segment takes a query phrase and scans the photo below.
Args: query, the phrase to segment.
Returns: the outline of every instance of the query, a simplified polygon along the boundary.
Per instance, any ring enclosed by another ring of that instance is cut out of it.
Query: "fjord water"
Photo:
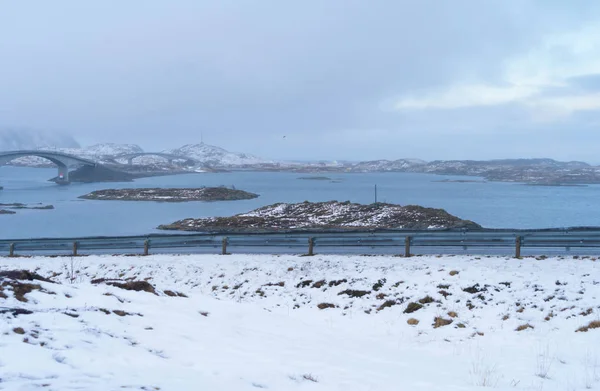
[[[472,177],[443,176],[405,173],[323,174],[334,180],[302,180],[298,178],[312,175],[295,173],[261,172],[205,173],[143,178],[131,183],[98,183],[86,184],[74,183],[68,186],[59,186],[47,180],[57,174],[55,169],[0,167],[0,203],[51,204],[55,206],[55,210],[17,210],[15,215],[0,215],[0,238],[61,237],[132,235],[162,232],[155,229],[158,225],[189,217],[228,216],[278,202],[326,201],[333,200],[369,203],[374,202],[374,186],[378,185],[378,201],[404,205],[413,204],[444,209],[460,218],[472,220],[488,228],[537,228],[583,226],[600,226],[600,184],[581,187],[556,187],[528,186],[516,183],[482,182],[438,182],[442,180],[478,180]],[[113,188],[221,186],[229,186],[259,194],[258,199],[238,201],[173,203],[81,200],[77,197],[95,190]]]

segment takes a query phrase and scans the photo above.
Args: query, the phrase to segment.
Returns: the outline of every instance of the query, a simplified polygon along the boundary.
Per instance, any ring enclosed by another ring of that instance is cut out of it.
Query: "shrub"
[[[370,291],[356,290],[351,290],[349,289],[338,293],[338,295],[342,295],[345,294],[353,298],[359,298],[366,295],[370,293]]]
[[[412,302],[408,304],[406,310],[405,308],[404,313],[412,313],[421,309],[424,306],[418,303]]]
[[[445,326],[449,325],[454,321],[451,319],[445,319],[441,317],[435,317],[433,327],[436,328],[442,327]]]
[[[420,302],[418,303],[423,304],[427,304],[431,303],[435,301],[431,296],[428,295],[418,301]]]
[[[450,277],[451,276],[454,276],[459,274],[459,271],[453,270],[449,272]]]
[[[407,320],[407,323],[410,325],[417,325],[419,324],[419,320],[414,318],[411,318]]]
[[[525,324],[518,326],[516,329],[516,331],[521,331],[529,329],[533,329],[534,327],[529,324]]]
[[[379,311],[380,311],[386,308],[392,307],[393,306],[397,304],[394,300],[387,300],[376,310]]]
[[[595,329],[600,328],[600,321],[592,321],[586,326],[581,327],[575,331],[578,332],[586,332],[590,330],[591,329]]]
[[[455,318],[459,315],[455,312],[453,311],[449,311],[451,312],[448,312],[448,316],[452,318]]]
[[[321,310],[329,308],[334,308],[337,307],[333,304],[329,303],[319,303],[317,307]]]

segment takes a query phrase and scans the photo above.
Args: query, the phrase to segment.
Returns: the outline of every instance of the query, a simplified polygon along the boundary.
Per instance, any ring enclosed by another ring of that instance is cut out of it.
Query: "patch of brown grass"
[[[423,298],[417,301],[421,304],[426,304],[433,303],[435,300],[430,296],[428,295]]]
[[[524,324],[517,327],[515,331],[523,331],[529,329],[533,329],[535,328],[531,325],[527,323],[528,324]]]
[[[164,292],[167,296],[174,297],[182,297],[187,298],[188,296],[180,292],[173,291],[169,290],[165,290]]]
[[[15,327],[17,328],[13,328],[13,332],[16,334],[22,335],[25,334],[25,330],[21,327]]]
[[[459,271],[455,270],[453,270],[449,272],[450,277],[451,276],[454,276],[459,274]]]
[[[454,311],[449,311],[447,314],[449,317],[454,318],[458,317],[458,314]]]
[[[600,321],[596,320],[591,322],[586,326],[580,327],[580,328],[575,331],[577,332],[586,332],[590,330],[591,329],[595,329],[600,328]]]
[[[411,325],[415,326],[413,325],[417,325],[419,324],[419,320],[414,318],[411,318],[407,320],[407,324]]]
[[[433,327],[436,328],[442,327],[445,326],[449,325],[454,321],[451,319],[445,319],[441,317],[435,317]]]
[[[323,287],[327,282],[325,280],[321,280],[316,282],[312,285],[312,288],[314,288],[318,289]]]
[[[321,303],[316,306],[321,310],[329,308],[333,308],[337,307],[333,304],[329,303]]]

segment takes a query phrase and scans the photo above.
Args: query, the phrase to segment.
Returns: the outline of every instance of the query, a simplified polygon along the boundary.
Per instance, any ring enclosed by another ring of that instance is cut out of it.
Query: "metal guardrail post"
[[[405,238],[405,252],[404,256],[406,257],[410,257],[411,256],[410,252],[411,244],[411,238],[412,237],[408,236],[406,237]]]
[[[222,240],[222,255],[226,255],[228,254],[227,251],[228,238],[227,237],[223,237]]]
[[[516,236],[515,243],[515,257],[517,258],[521,258],[521,245],[522,240],[521,236]]]
[[[314,254],[314,250],[315,238],[311,237],[308,240],[308,256],[313,256]]]
[[[75,241],[73,243],[73,250],[72,252],[73,256],[77,256],[78,254],[78,243],[79,242]]]
[[[145,256],[149,255],[150,240],[145,240],[144,243],[144,251],[143,255]]]
[[[15,243],[10,243],[9,248],[9,257],[14,257]]]

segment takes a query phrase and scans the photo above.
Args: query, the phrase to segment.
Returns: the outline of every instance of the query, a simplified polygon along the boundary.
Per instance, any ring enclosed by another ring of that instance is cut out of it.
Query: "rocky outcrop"
[[[461,219],[448,213],[442,209],[427,208],[413,205],[403,206],[391,204],[379,203],[365,205],[346,202],[331,201],[316,203],[307,202],[294,204],[280,203],[263,207],[250,212],[229,217],[202,218],[198,219],[189,218],[158,227],[159,229],[170,230],[221,232],[239,231],[243,232],[292,230],[296,229],[329,230],[415,229],[454,228],[481,228],[481,226],[471,221]]]
[[[144,201],[171,202],[206,201],[222,201],[243,200],[257,198],[257,194],[252,193],[241,190],[231,189],[223,187],[212,187],[208,188],[154,188],[112,189],[100,190],[78,197],[83,199],[96,200]]]

